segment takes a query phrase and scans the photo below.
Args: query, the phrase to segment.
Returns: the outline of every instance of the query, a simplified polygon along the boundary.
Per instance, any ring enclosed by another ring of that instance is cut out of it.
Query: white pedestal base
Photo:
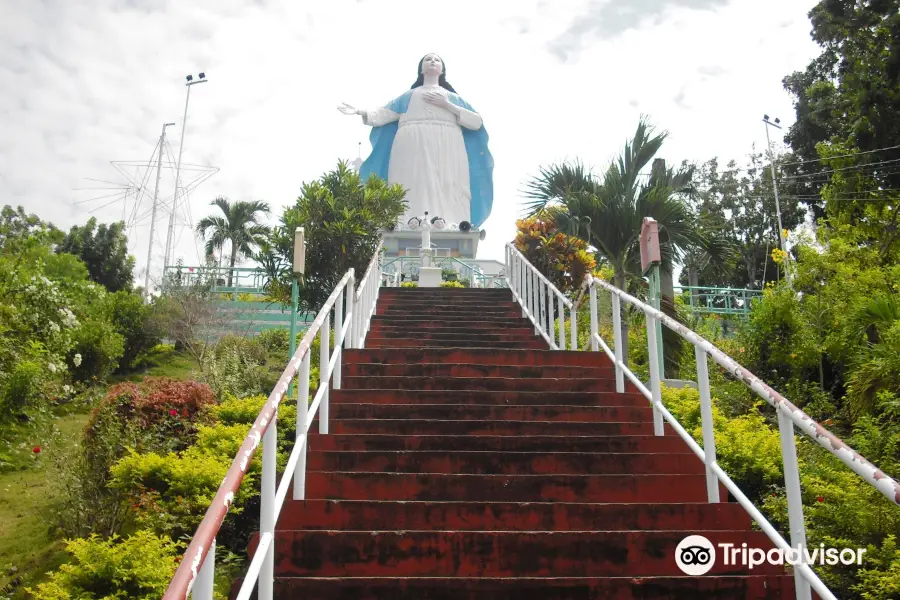
[[[438,267],[420,267],[419,272],[419,276],[418,287],[423,288],[427,288],[440,287],[442,280],[442,269]]]

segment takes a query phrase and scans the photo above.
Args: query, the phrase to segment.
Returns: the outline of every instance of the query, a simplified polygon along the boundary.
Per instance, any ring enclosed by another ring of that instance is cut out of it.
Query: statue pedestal
[[[442,280],[442,269],[438,267],[419,267],[419,274],[418,287],[423,288],[429,288],[440,287]]]

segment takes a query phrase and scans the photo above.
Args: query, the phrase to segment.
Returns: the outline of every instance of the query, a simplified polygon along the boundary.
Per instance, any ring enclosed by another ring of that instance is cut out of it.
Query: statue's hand
[[[453,104],[451,103],[446,95],[438,92],[427,92],[423,94],[424,100],[429,103],[452,111]]]
[[[355,115],[362,114],[361,111],[350,105],[346,103],[342,103],[337,109],[345,115]]]

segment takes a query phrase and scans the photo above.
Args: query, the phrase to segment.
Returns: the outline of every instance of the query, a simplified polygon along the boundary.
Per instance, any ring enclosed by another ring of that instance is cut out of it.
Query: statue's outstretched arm
[[[372,110],[360,110],[346,103],[342,103],[337,109],[345,115],[358,115],[362,116],[364,124],[371,126],[382,126],[400,119],[400,114],[388,108],[380,108]]]

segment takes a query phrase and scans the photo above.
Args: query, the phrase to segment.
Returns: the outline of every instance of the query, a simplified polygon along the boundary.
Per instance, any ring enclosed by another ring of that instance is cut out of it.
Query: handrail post
[[[531,292],[529,300],[529,310],[535,326],[535,335],[539,335],[539,320],[535,310],[538,305],[537,298],[538,294],[537,285],[537,279],[534,270],[529,267],[527,271],[530,281],[530,288]]]
[[[537,329],[546,331],[545,326],[545,321],[544,316],[546,304],[544,298],[544,282],[536,272],[535,276],[538,287],[536,314]]]
[[[616,390],[619,393],[624,393],[624,371],[625,359],[623,351],[623,345],[621,315],[621,300],[617,294],[612,293],[611,298],[614,335],[614,348],[616,363],[615,368]]]
[[[308,416],[309,400],[309,384],[311,353],[307,351],[301,363],[298,375],[297,390],[298,388],[295,444],[302,444],[300,453],[294,473],[293,486],[293,500],[300,500],[305,498],[306,457],[308,433],[306,429]]]
[[[329,395],[330,379],[328,371],[330,356],[329,348],[330,344],[330,314],[326,313],[324,322],[320,330],[320,387],[323,388],[321,403],[319,409],[319,430],[320,434],[328,434],[329,404]]]
[[[597,340],[599,336],[599,332],[597,312],[597,303],[596,286],[591,285],[589,290],[590,310],[591,339],[590,340],[591,350],[595,352],[599,350],[599,344]]]
[[[262,469],[260,511],[260,541],[266,533],[274,537],[275,523],[275,512],[277,445],[277,408],[263,438]],[[275,544],[273,538],[267,549],[260,571],[258,581],[258,600],[272,600],[274,587],[274,554]]]
[[[215,555],[216,545],[216,540],[213,538],[208,552],[201,567],[192,589],[191,596],[193,600],[213,600],[214,596]]]
[[[558,344],[559,350],[563,351],[566,349],[565,332],[565,306],[562,295],[558,295],[556,298],[558,307],[559,317]]]
[[[348,282],[346,290],[347,295],[347,307],[348,317],[350,321],[348,326],[347,335],[343,342],[343,347],[347,349],[353,349],[355,340],[353,335],[355,323],[359,321],[356,309],[356,288],[355,271],[351,268],[351,276]],[[379,282],[380,286],[382,277],[380,270],[378,274]]]
[[[780,409],[776,407],[782,451],[788,511],[791,546],[800,552],[800,560],[803,560],[803,552],[807,545],[799,472],[794,431],[794,426],[789,416]],[[810,600],[811,594],[809,583],[795,568],[795,587],[797,600]]]
[[[516,256],[517,265],[519,272],[519,287],[518,292],[520,297],[522,309],[522,318],[527,318],[527,289],[528,285],[524,261],[521,257]]]
[[[700,400],[704,457],[708,499],[708,503],[720,503],[718,479],[711,468],[716,461],[715,435],[709,379],[707,353],[699,346],[695,346],[695,353],[697,369],[697,378]]]
[[[578,351],[577,322],[577,306],[573,303],[570,311],[571,315],[570,329],[571,335],[570,346],[573,351]]]
[[[650,377],[650,389],[652,398],[654,429],[654,435],[659,436],[664,436],[664,420],[660,408],[662,404],[661,395],[661,384],[659,368],[659,362],[657,342],[656,317],[649,312],[645,312],[645,318],[647,335]]]
[[[334,389],[341,389],[341,375],[342,371],[341,367],[343,343],[341,337],[343,329],[343,316],[344,294],[349,290],[352,296],[353,290],[348,281],[348,284],[337,297],[335,304],[335,342],[334,353],[337,357],[334,369],[333,378],[333,382]]]

